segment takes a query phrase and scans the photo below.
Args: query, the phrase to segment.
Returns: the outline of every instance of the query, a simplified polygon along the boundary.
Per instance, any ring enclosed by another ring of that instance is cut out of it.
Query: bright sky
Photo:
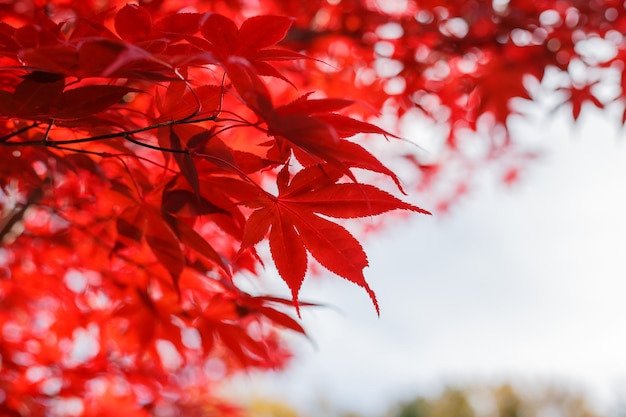
[[[304,313],[304,324],[317,347],[302,338],[295,338],[297,358],[290,370],[274,377],[245,377],[239,386],[242,392],[284,399],[299,409],[311,411],[324,400],[332,410],[357,412],[366,416],[381,415],[393,401],[425,394],[447,382],[533,381],[566,383],[585,390],[599,406],[607,406],[617,399],[617,390],[626,388],[626,162],[625,136],[591,111],[583,114],[581,123],[572,129],[564,119],[536,126],[517,126],[517,133],[530,135],[547,152],[524,172],[521,181],[510,189],[487,180],[448,215],[437,217],[414,216],[408,223],[399,223],[364,243],[372,264],[365,274],[379,298],[382,314],[378,319],[364,291],[337,278],[307,282],[301,295],[303,299],[321,300],[342,310],[319,308]]]

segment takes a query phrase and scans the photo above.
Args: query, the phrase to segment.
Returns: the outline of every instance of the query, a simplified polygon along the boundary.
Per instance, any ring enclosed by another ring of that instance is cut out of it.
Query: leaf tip
[[[428,215],[432,215],[432,212],[429,211],[417,206],[412,206],[411,210],[418,213]]]
[[[293,288],[291,289],[292,297],[292,302],[296,310],[297,315],[299,319],[302,319],[301,313],[299,300],[298,298],[299,288]]]
[[[380,317],[380,308],[378,303],[377,298],[373,290],[366,284],[364,287],[368,294],[375,308],[378,317]]]

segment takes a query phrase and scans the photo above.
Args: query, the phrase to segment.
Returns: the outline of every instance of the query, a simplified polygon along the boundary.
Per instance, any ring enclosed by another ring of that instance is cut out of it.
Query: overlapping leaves
[[[295,98],[290,61],[307,59],[302,53],[281,46],[294,20],[284,16],[258,16],[239,20],[209,12],[154,13],[160,6],[155,2],[143,5],[131,4],[97,13],[54,14],[67,6],[57,4],[47,13],[24,14],[0,23],[0,104],[2,193],[16,193],[0,202],[10,221],[2,222],[2,238],[13,239],[1,270],[11,271],[10,285],[3,286],[3,306],[24,306],[24,313],[0,309],[2,324],[45,311],[56,322],[45,332],[24,332],[23,339],[2,350],[3,370],[20,368],[11,351],[16,346],[49,346],[52,339],[70,342],[86,331],[99,347],[81,365],[85,378],[56,350],[29,353],[39,366],[54,363],[64,377],[63,395],[83,396],[87,384],[107,369],[114,369],[126,381],[149,369],[155,386],[178,389],[180,367],[212,358],[222,362],[226,373],[242,368],[272,368],[284,364],[288,355],[277,337],[276,328],[305,333],[289,307],[311,305],[299,302],[299,292],[306,275],[310,256],[328,270],[366,289],[378,311],[376,297],[363,276],[368,259],[358,240],[341,224],[341,219],[375,216],[395,209],[426,212],[358,179],[357,169],[378,173],[400,186],[399,178],[354,138],[357,134],[391,135],[372,124],[349,117],[343,111],[354,102],[345,98],[312,98],[312,93]],[[292,292],[292,299],[249,295],[236,287],[238,273],[258,274],[263,263],[254,247],[263,240],[269,241],[271,257]],[[159,347],[166,342],[180,358],[169,364]],[[95,278],[63,278],[69,265]],[[156,389],[142,407],[153,411],[162,398]],[[23,395],[39,398],[42,393],[29,383]],[[22,406],[21,394],[12,394],[17,408]],[[195,332],[190,342],[182,335],[187,329]],[[72,320],[63,320],[61,311],[72,312]]]

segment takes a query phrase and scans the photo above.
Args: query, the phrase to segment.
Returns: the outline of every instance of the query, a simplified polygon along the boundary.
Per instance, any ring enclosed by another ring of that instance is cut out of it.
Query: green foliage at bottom
[[[383,416],[361,416],[355,413],[345,414],[341,417],[539,417],[543,416],[564,417],[606,417],[593,412],[584,394],[554,385],[535,384],[528,386],[514,386],[509,383],[495,386],[473,385],[446,387],[438,395],[429,397],[419,396],[415,399],[393,405]],[[339,413],[330,413],[326,405],[322,413],[303,410],[297,411],[292,407],[280,402],[256,399],[248,407],[249,417],[315,417],[322,416],[326,417],[339,416]]]

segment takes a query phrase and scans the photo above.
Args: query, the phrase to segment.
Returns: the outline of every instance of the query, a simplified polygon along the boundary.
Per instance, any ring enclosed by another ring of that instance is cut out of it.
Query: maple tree
[[[622,3],[609,1],[449,1],[409,1],[395,3],[351,0],[250,2],[155,0],[131,4],[120,1],[20,0],[0,3],[0,210],[0,334],[0,409],[3,415],[181,415],[230,414],[236,411],[210,392],[220,379],[242,369],[282,367],[291,354],[280,338],[280,328],[305,333],[295,315],[300,309],[299,293],[311,258],[325,269],[366,289],[378,311],[375,295],[364,278],[367,256],[357,239],[347,230],[343,219],[371,217],[395,210],[429,213],[395,196],[407,190],[431,190],[450,165],[470,167],[503,157],[526,158],[516,147],[507,128],[513,98],[531,99],[527,79],[542,80],[549,69],[566,76],[554,89],[564,93],[575,120],[587,101],[599,107],[625,104],[623,93],[602,99],[596,92],[605,71],[623,74],[625,12]],[[393,126],[418,112],[449,128],[436,155],[416,152]],[[242,291],[239,279],[261,276],[263,263],[272,262],[293,295],[287,299]],[[486,124],[493,134],[481,137],[486,149],[478,158],[467,149],[465,131],[478,131]],[[599,38],[614,51],[607,59],[586,53],[580,45]],[[409,162],[413,170],[404,184],[382,159]],[[386,130],[373,120],[380,111],[395,122]],[[264,241],[269,247],[268,260],[257,248]],[[582,77],[571,68],[577,65],[585,70]]]

